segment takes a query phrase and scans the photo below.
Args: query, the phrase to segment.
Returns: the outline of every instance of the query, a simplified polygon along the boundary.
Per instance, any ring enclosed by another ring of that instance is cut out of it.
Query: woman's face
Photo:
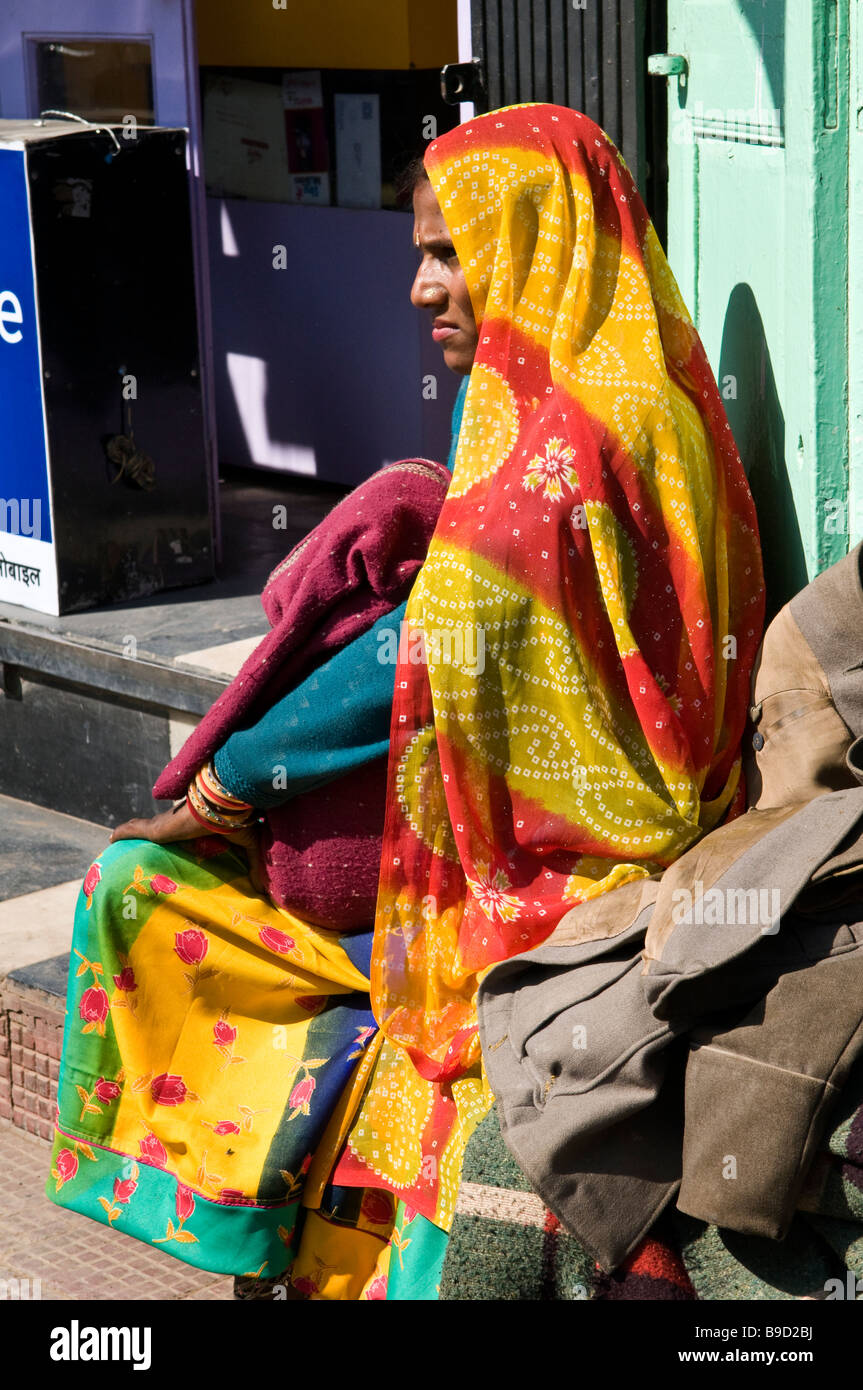
[[[411,301],[415,307],[429,310],[432,316],[432,337],[441,345],[446,365],[455,372],[464,375],[469,375],[478,344],[478,332],[465,279],[431,184],[423,179],[414,192],[414,240],[421,252],[422,258],[411,291]]]

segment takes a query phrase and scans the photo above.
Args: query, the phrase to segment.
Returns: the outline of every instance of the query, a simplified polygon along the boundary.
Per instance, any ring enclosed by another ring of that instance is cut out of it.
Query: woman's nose
[[[421,264],[418,270],[412,286],[410,297],[412,304],[418,308],[429,308],[442,305],[446,298],[446,291],[427,266]]]

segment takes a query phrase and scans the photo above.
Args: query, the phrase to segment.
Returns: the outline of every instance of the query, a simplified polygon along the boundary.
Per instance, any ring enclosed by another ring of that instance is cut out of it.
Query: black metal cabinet
[[[139,127],[130,140],[128,130],[0,121],[0,149],[23,148],[38,319],[39,357],[33,361],[41,376],[58,612],[68,612],[207,580],[213,577],[213,554],[199,360],[185,131]],[[1,597],[37,608],[35,590],[11,594],[6,586]],[[4,462],[0,455],[0,493],[4,493]]]

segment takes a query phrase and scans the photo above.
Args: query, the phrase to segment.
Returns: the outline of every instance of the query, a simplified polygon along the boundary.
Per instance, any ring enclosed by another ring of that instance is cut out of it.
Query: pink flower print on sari
[[[234,1122],[229,1120],[222,1120],[215,1124],[208,1121],[201,1122],[204,1126],[210,1128],[214,1134],[218,1136],[231,1135],[238,1135],[242,1132],[240,1126]]]
[[[133,1162],[126,1176],[115,1178],[113,1185],[113,1196],[112,1201],[100,1195],[98,1200],[106,1213],[109,1225],[113,1226],[114,1222],[122,1215],[122,1206],[128,1205],[138,1186],[139,1169],[137,1164]]]
[[[123,897],[133,890],[146,897],[155,896],[162,894],[170,895],[178,891],[178,884],[164,874],[146,875],[139,864],[134,871],[133,881],[123,890]]]
[[[322,1066],[329,1059],[323,1058],[300,1059],[286,1054],[288,1059],[296,1067],[288,1104],[292,1108],[287,1120],[292,1121],[300,1114],[308,1116],[313,1095],[316,1088],[316,1080],[311,1074],[312,1069]]]
[[[174,1241],[181,1243],[197,1243],[198,1239],[192,1232],[184,1229],[184,1224],[194,1213],[196,1204],[193,1192],[185,1186],[178,1185],[175,1198],[175,1205],[178,1221],[176,1229],[172,1220],[168,1220],[165,1237],[156,1239],[153,1243],[167,1243]]]
[[[296,949],[296,940],[283,931],[266,925],[258,933],[260,941],[270,950],[278,954],[287,955]]]
[[[258,940],[269,950],[278,955],[285,956],[293,955],[301,963],[303,959],[303,952],[297,945],[295,938],[265,921],[243,912],[236,912],[232,914],[231,927],[240,928],[244,923],[257,929]]]
[[[181,1077],[167,1073],[161,1074],[152,1081],[150,1088],[152,1097],[157,1104],[172,1106],[181,1105],[186,1097],[187,1089]]]
[[[78,1171],[79,1163],[77,1156],[72,1150],[65,1148],[58,1153],[52,1173],[56,1181],[56,1189],[57,1193],[65,1182],[71,1181],[76,1175]]]
[[[106,1105],[117,1099],[121,1093],[121,1085],[116,1081],[99,1078],[94,1089],[94,1097],[103,1104]]]
[[[183,963],[193,967],[193,973],[184,972],[184,977],[193,990],[198,982],[212,977],[217,973],[215,969],[202,970],[201,965],[209,952],[209,940],[205,932],[190,923],[185,931],[175,932],[174,952]]]
[[[85,907],[88,912],[91,906],[96,889],[101,881],[101,867],[98,862],[94,862],[88,870],[84,878],[82,886],[82,891],[86,901]]]
[[[227,1019],[230,1010],[226,1009],[222,1013],[219,1020],[214,1026],[213,1030],[214,1036],[214,1045],[220,1048],[230,1047],[237,1040],[238,1030],[236,1026],[228,1024]]]
[[[136,1179],[130,1177],[125,1179],[116,1179],[114,1183],[114,1199],[119,1204],[128,1204],[138,1185]]]
[[[79,1171],[79,1155],[92,1162],[97,1162],[96,1154],[89,1145],[79,1140],[73,1140],[71,1149],[67,1147],[60,1150],[55,1161],[55,1166],[51,1169],[52,1176],[56,1182],[55,1192],[59,1192],[64,1183],[73,1180]]]
[[[151,1096],[156,1104],[173,1107],[181,1105],[187,1101],[198,1102],[201,1098],[190,1090],[179,1075],[163,1073],[150,1080],[149,1078],[139,1078],[133,1089],[146,1089],[142,1082],[148,1083]]]
[[[111,1008],[117,1008],[128,1007],[134,1015],[136,1008],[136,1001],[134,997],[138,987],[133,970],[126,955],[118,951],[117,956],[121,967],[119,973],[112,976],[115,990],[111,1000]]]
[[[172,880],[165,875],[158,874],[151,876],[149,882],[150,890],[155,894],[161,894],[170,895],[178,891],[178,885]]]
[[[140,1158],[156,1166],[162,1167],[166,1165],[168,1160],[167,1151],[162,1143],[152,1132],[148,1132],[144,1138],[138,1141]]]
[[[364,1300],[375,1301],[385,1301],[387,1297],[387,1275],[378,1275],[367,1287],[363,1296]]]
[[[238,1028],[227,1021],[231,1009],[227,1008],[222,1011],[218,1020],[213,1026],[213,1043],[224,1059],[224,1064],[219,1068],[220,1072],[233,1064],[240,1064],[246,1062],[245,1058],[235,1055],[234,1050],[238,1035]]]
[[[181,1223],[188,1219],[194,1213],[195,1207],[195,1199],[191,1190],[183,1186],[178,1186],[176,1196],[176,1209],[178,1218]]]
[[[105,1023],[109,1009],[109,1002],[107,992],[100,986],[93,986],[84,991],[79,1004],[79,1015],[84,1021],[84,1026],[81,1031],[86,1035],[96,1030],[101,1037],[105,1036]]]
[[[348,1055],[348,1060],[353,1060],[359,1058],[363,1053],[368,1042],[375,1033],[377,1029],[373,1026],[367,1026],[356,1029],[358,1035],[354,1042],[354,1050]]]
[[[75,1089],[82,1103],[82,1109],[79,1122],[83,1122],[86,1113],[101,1115],[103,1111],[100,1107],[107,1106],[120,1097],[125,1074],[122,1068],[115,1080],[110,1080],[100,1076],[91,1092],[81,1085],[76,1085]]]
[[[133,970],[130,966],[124,966],[121,970],[120,974],[112,976],[116,989],[128,994],[134,992],[137,988]]]
[[[208,953],[209,943],[207,936],[203,931],[195,927],[191,927],[183,931],[175,933],[175,940],[174,951],[185,964],[199,966]]]
[[[92,986],[85,989],[79,1003],[79,1016],[85,1021],[81,1033],[88,1034],[96,1030],[101,1037],[105,1037],[105,1024],[109,1009],[108,994],[99,982],[104,973],[102,963],[95,961],[91,961],[75,948],[74,953],[79,959],[80,963],[77,969],[75,978],[79,978],[88,972],[92,973],[94,982]]]
[[[295,1118],[297,1114],[301,1113],[308,1116],[310,1112],[310,1104],[312,1096],[316,1088],[316,1081],[314,1077],[308,1075],[293,1087],[289,1101],[289,1105],[295,1108],[289,1119]]]

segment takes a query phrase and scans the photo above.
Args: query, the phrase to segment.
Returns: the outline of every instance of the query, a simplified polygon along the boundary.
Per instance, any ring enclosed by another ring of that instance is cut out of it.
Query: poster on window
[[[329,155],[320,71],[285,72],[282,81],[282,93],[291,202],[327,206],[330,202]]]
[[[336,159],[338,202],[340,206],[358,208],[381,208],[381,157],[379,95],[347,94],[335,94]]]
[[[288,201],[290,196],[285,145],[285,134],[280,96],[278,86],[250,79],[209,75],[205,79],[203,103],[204,123],[204,160],[208,191],[212,194],[266,201]]]

